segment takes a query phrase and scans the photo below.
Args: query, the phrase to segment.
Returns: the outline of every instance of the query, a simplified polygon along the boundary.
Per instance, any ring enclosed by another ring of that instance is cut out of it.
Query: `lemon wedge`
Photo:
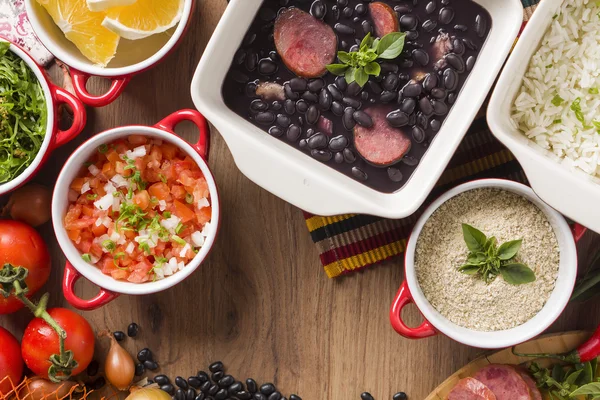
[[[164,32],[177,24],[182,17],[184,5],[184,0],[138,0],[133,4],[128,6],[112,8],[106,11],[106,17],[102,24],[106,28],[126,39],[133,40],[141,39],[151,35]]]
[[[118,35],[101,25],[105,17],[104,13],[93,12],[89,10],[85,0],[37,0],[39,4],[43,6],[50,15],[56,24],[62,31],[67,39],[73,43],[85,57],[97,65],[104,67],[110,62],[115,55],[118,45],[120,39]]]
[[[127,6],[135,3],[138,0],[87,0],[87,5],[90,10],[96,12],[104,11],[110,8],[122,6]]]

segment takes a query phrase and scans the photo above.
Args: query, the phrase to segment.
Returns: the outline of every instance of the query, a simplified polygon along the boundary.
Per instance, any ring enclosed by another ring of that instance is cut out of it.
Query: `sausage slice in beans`
[[[373,21],[376,35],[381,38],[390,33],[399,31],[399,22],[395,11],[388,4],[381,2],[374,2],[369,5],[370,14]]]
[[[519,370],[519,373],[529,388],[531,397],[532,400],[543,400],[543,396],[542,395],[537,387],[536,383],[530,375],[525,371]]]
[[[490,364],[477,372],[474,377],[492,390],[495,395],[497,400],[532,400],[529,387],[518,372],[512,366],[495,364]]]
[[[386,118],[387,114],[391,111],[391,108],[383,106],[374,106],[364,110],[371,118],[373,122],[373,126],[368,128],[358,125],[354,128],[354,140],[355,148],[362,157],[368,162],[379,167],[385,167],[396,163],[401,160],[411,147],[411,139],[399,128],[392,127],[388,122]]]
[[[460,380],[448,395],[447,400],[498,400],[494,394],[488,387],[478,380],[469,377]]]
[[[333,63],[335,59],[337,48],[337,38],[333,30],[330,26],[297,8],[292,7],[283,10],[279,15],[274,25],[274,39],[277,51],[288,68],[297,75],[306,78],[315,78],[326,74],[326,65]]]

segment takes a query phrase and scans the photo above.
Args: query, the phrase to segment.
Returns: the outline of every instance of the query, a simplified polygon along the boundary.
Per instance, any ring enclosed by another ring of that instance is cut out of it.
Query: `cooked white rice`
[[[578,168],[591,175],[600,176],[600,2],[595,0],[565,0],[559,11],[555,16],[537,51],[532,59],[520,90],[516,98],[512,112],[512,122],[531,140],[554,154],[569,166]]]

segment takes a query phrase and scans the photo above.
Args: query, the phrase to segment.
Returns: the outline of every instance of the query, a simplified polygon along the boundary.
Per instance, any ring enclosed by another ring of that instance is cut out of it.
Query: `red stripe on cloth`
[[[342,261],[345,259],[363,254],[378,248],[398,241],[397,237],[394,236],[392,231],[387,231],[338,247],[327,251],[321,254],[320,257],[323,265],[327,265],[337,261]]]

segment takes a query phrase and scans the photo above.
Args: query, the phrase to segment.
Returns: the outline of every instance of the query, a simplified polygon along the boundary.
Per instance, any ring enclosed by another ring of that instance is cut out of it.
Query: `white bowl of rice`
[[[600,214],[597,210],[600,198],[600,116],[595,115],[600,106],[600,3],[589,0],[544,0],[539,6],[523,32],[497,83],[488,108],[488,120],[493,134],[512,151],[524,169],[534,191],[547,203],[568,217],[600,233]]]

